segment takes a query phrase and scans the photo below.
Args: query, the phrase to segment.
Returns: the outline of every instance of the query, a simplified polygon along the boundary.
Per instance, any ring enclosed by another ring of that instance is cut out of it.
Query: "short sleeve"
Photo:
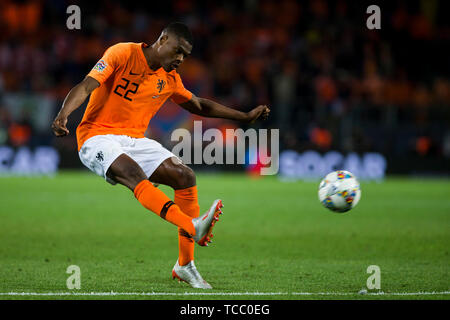
[[[104,83],[109,77],[120,65],[124,61],[123,56],[124,48],[119,44],[112,46],[107,49],[102,57],[87,75],[95,79],[100,82],[100,84]]]
[[[175,73],[176,85],[175,90],[171,96],[171,99],[174,103],[179,104],[189,101],[192,97],[193,94],[188,90],[185,88],[182,82],[181,78],[178,73]]]

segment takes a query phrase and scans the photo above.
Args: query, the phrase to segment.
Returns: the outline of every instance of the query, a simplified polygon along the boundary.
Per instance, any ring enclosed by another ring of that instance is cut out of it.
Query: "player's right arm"
[[[71,89],[64,101],[61,109],[52,124],[52,129],[54,133],[57,137],[69,135],[69,131],[66,126],[68,119],[69,115],[81,105],[91,93],[95,89],[100,86],[100,83],[95,79],[87,75],[84,80]]]
[[[84,80],[74,87],[73,87],[64,100],[62,108],[53,122],[52,127],[53,131],[56,136],[64,136],[69,134],[69,131],[66,127],[68,116],[82,104],[91,93],[94,90],[107,80],[121,64],[126,63],[127,58],[127,54],[129,51],[127,43],[119,43],[108,48],[105,52],[103,56],[85,78]]]

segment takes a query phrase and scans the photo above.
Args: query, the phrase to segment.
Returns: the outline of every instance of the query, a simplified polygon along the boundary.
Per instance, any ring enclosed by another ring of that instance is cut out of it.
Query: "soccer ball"
[[[323,206],[335,212],[343,213],[348,211],[356,206],[360,199],[361,195],[360,185],[355,176],[351,172],[343,170],[339,170],[329,173],[320,183],[318,193],[319,199]]]

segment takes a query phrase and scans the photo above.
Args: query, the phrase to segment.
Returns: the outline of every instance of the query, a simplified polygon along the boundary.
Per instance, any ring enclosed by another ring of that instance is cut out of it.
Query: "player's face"
[[[177,38],[173,36],[169,35],[166,41],[160,46],[159,51],[161,62],[160,60],[161,65],[166,72],[169,72],[175,69],[177,69],[187,56],[191,53],[192,45],[183,38]]]

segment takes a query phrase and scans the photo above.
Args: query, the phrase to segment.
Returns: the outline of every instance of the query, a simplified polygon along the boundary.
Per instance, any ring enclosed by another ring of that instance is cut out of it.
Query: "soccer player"
[[[215,200],[205,214],[199,217],[199,209],[195,173],[172,153],[155,140],[144,137],[149,121],[168,98],[192,113],[207,117],[216,117],[246,122],[252,122],[259,118],[266,119],[270,111],[267,106],[261,105],[246,113],[238,111],[207,99],[197,97],[184,88],[180,77],[176,70],[191,52],[193,45],[193,37],[187,26],[181,23],[171,23],[163,30],[157,41],[150,46],[144,43],[119,43],[108,48],[102,57],[88,74],[84,80],[71,89],[52,125],[53,133],[59,137],[68,135],[69,131],[66,127],[69,115],[83,103],[87,97],[91,94],[85,113],[76,131],[77,141],[80,160],[87,167],[113,185],[118,183],[128,187],[143,206],[178,227],[179,257],[172,271],[172,277],[188,283],[195,288],[211,289],[210,285],[201,277],[194,264],[194,240],[201,246],[207,246],[211,240],[213,227],[221,212],[222,200]],[[174,189],[174,197],[173,201],[152,183],[168,185]]]

